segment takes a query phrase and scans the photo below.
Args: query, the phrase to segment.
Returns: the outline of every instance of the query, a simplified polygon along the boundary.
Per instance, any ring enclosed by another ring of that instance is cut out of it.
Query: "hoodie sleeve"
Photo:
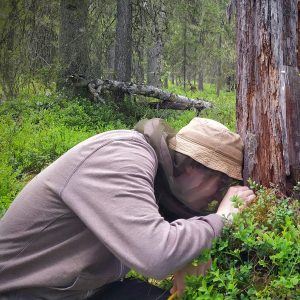
[[[127,140],[113,141],[93,153],[80,165],[72,175],[62,191],[61,196],[63,200],[70,208],[111,252],[125,265],[136,270],[146,276],[157,278],[163,278],[198,256],[201,250],[210,247],[213,239],[220,234],[223,225],[221,217],[214,214],[204,217],[197,217],[185,220],[181,219],[168,223],[159,213],[154,194],[154,181],[157,165],[157,159],[154,151],[150,145],[138,138]]]

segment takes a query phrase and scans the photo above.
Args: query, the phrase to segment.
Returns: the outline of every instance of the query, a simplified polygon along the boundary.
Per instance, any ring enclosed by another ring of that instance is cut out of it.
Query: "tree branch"
[[[161,100],[161,103],[149,103],[150,107],[162,108],[179,109],[181,110],[193,108],[197,109],[198,111],[202,110],[206,108],[211,108],[212,104],[207,101],[203,99],[194,99],[164,91],[155,87],[146,85],[123,82],[111,80],[105,80],[95,79],[87,84],[89,93],[90,93],[95,101],[101,101],[102,103],[106,103],[101,96],[102,92],[106,90],[112,91],[119,92],[130,95],[142,95],[148,97],[152,97]]]

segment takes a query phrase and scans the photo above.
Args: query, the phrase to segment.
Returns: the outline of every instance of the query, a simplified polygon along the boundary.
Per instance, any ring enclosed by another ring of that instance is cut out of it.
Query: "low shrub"
[[[187,277],[187,290],[182,299],[262,299],[300,299],[300,241],[299,237],[300,221],[299,201],[286,197],[275,189],[266,189],[250,181],[250,186],[256,190],[256,200],[235,217],[232,223],[225,226],[222,237],[216,240],[211,250],[203,252],[194,263],[200,263],[209,259],[213,261],[211,269],[205,277]]]

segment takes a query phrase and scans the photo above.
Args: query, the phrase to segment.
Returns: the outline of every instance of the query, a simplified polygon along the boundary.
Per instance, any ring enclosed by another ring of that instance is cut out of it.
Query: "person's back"
[[[126,141],[135,138],[142,141],[142,136],[136,132],[121,130],[97,135],[77,145],[44,170],[29,183],[16,198],[8,211],[0,222],[0,293],[22,289],[19,293],[23,295],[36,293],[37,297],[47,294],[53,299],[61,299],[62,294],[69,295],[70,300],[76,297],[86,296],[93,290],[107,283],[115,280],[125,275],[129,268],[124,267],[119,261],[84,223],[72,209],[72,195],[64,195],[66,187],[74,174],[88,162],[100,160],[104,177],[110,175],[105,171],[111,168],[110,160],[120,159],[131,154],[126,150]],[[108,207],[110,203],[99,194],[99,202]],[[107,183],[99,178],[99,187]],[[110,145],[118,140],[119,145],[115,147]],[[81,182],[77,181],[79,193]],[[150,159],[155,163],[154,158],[149,154]],[[101,148],[105,148],[105,153],[101,153]],[[88,181],[89,173],[85,176]],[[82,191],[83,195],[89,191]],[[110,232],[103,232],[105,236]],[[106,152],[111,152],[109,157]],[[92,156],[98,156],[95,160]],[[124,141],[122,149],[122,140]]]

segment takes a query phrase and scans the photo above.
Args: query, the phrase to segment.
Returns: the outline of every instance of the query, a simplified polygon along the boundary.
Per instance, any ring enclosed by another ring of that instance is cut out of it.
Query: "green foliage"
[[[240,214],[235,216],[232,223],[225,226],[222,237],[214,242],[212,249],[203,253],[196,261],[200,263],[212,258],[213,262],[211,269],[205,277],[187,277],[188,288],[182,299],[300,299],[300,242],[299,238],[300,222],[299,201],[285,197],[274,189],[267,189],[259,186],[254,182],[250,182],[251,187],[256,188],[256,198],[252,204],[242,210]]]
[[[108,130],[124,128],[128,126],[122,122],[121,118],[122,114],[118,114],[111,106],[102,106],[92,103],[85,99],[66,99],[58,95],[53,96],[34,96],[20,97],[13,101],[8,101],[0,105],[0,145],[1,149],[0,156],[0,216],[8,207],[18,192],[24,185],[29,180],[57,158],[76,144],[95,134]]]
[[[210,0],[191,0],[189,1],[166,1],[168,16],[168,27],[167,36],[164,49],[165,63],[165,69],[183,83],[183,64],[187,72],[187,77],[192,76],[191,78],[196,79],[200,74],[205,77],[206,81],[217,82],[224,85],[226,80],[235,76],[234,66],[235,62],[235,37],[234,22],[229,23],[226,14],[226,8],[229,1],[225,0],[212,1]]]
[[[213,108],[204,110],[200,112],[199,117],[210,118],[220,122],[225,125],[231,130],[235,131],[236,125],[235,104],[236,102],[235,97],[235,92],[231,92],[221,91],[219,97],[216,97],[215,85],[209,84],[204,84],[204,91],[199,91],[193,92],[189,90],[185,91],[182,87],[171,85],[168,90],[173,93],[186,96],[190,98],[197,99],[204,99],[211,102],[213,104]],[[182,113],[179,113],[180,117],[179,118],[177,113],[176,120],[168,117],[168,121],[176,128],[179,129],[188,123],[191,119],[197,115],[197,111],[186,111]]]

